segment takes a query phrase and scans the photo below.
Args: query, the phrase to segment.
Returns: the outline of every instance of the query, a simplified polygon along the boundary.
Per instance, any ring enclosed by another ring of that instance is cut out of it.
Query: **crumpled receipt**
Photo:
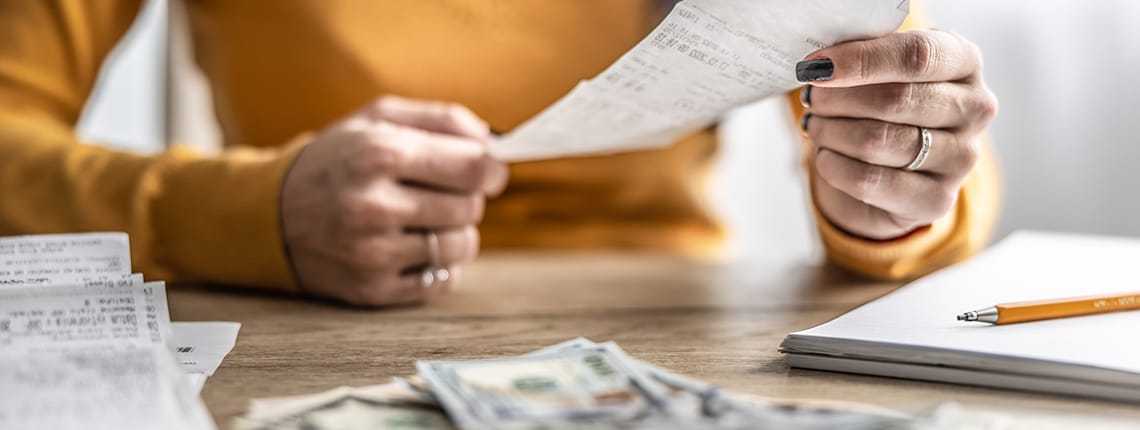
[[[909,0],[686,0],[679,3],[649,35],[598,76],[581,82],[567,95],[493,144],[491,150],[496,159],[511,162],[614,153],[665,147],[687,134],[709,126],[731,109],[799,87],[794,75],[795,64],[809,53],[838,42],[879,37],[895,31],[909,13]]]

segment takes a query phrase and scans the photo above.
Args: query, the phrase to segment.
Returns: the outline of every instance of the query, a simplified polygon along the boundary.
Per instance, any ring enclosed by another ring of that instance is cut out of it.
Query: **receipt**
[[[0,428],[155,428],[208,429],[215,428],[196,394],[233,346],[240,323],[189,323],[175,327],[170,321],[165,282],[145,282],[141,274],[131,274],[129,242],[123,233],[97,233],[93,234],[28,236],[0,239]]]
[[[160,296],[165,309],[165,286],[161,283],[148,283],[135,288],[108,288],[79,285],[61,285],[0,288],[0,345],[9,348],[92,343],[110,341],[126,341],[142,343],[164,343],[163,322],[156,305]],[[168,316],[165,324],[169,327]]]
[[[492,145],[492,153],[503,161],[523,161],[562,157],[611,153],[664,147],[689,133],[709,126],[732,108],[792,90],[800,85],[794,78],[795,63],[813,51],[846,40],[881,36],[896,30],[909,12],[908,0],[850,0],[846,1],[808,0],[687,0],[679,3],[655,30],[597,77],[579,83],[570,93]]]
[[[85,295],[98,301],[118,301],[118,307],[131,306],[142,312],[142,320],[151,341],[164,342],[170,339],[171,329],[164,283],[144,283],[142,274],[131,274],[129,238],[125,233],[88,233],[80,234],[23,236],[0,238],[0,291],[20,287],[85,286],[86,290],[74,288],[67,295],[73,299]],[[50,310],[56,313],[44,319],[31,318],[28,323],[53,325],[58,332],[70,321],[87,324],[96,324],[103,328],[117,323],[117,319],[104,319],[92,316],[80,317],[81,312],[94,313],[92,306],[83,311],[65,304],[66,300],[60,299],[61,306]],[[108,331],[89,327],[70,335],[48,336],[60,342],[86,337],[90,340],[97,340],[110,333],[122,333],[123,327]],[[19,296],[26,298],[23,302],[34,301],[41,305],[51,305],[46,297],[57,297],[58,291],[45,293],[43,300],[37,298],[37,291],[18,289],[0,293],[0,297]],[[11,328],[6,329],[0,319],[0,343],[17,338]],[[16,309],[9,306],[0,306],[8,310],[10,319]],[[22,338],[28,341],[45,339],[33,336]],[[125,299],[123,295],[136,296],[137,301]],[[39,332],[25,327],[25,334]],[[116,289],[136,290],[132,292],[111,291]],[[71,319],[62,319],[63,315],[72,315]],[[80,331],[92,336],[79,336]],[[28,312],[44,311],[48,309],[30,310]],[[103,298],[101,291],[109,291]]]
[[[159,429],[202,430],[215,428],[202,402],[184,381],[184,376],[168,350],[163,345],[138,345],[107,344],[64,349],[24,350],[17,353],[0,347],[0,413],[0,429]]]
[[[171,346],[175,352],[175,356],[189,376],[191,383],[196,389],[200,390],[205,382],[207,377],[212,376],[225,357],[234,347],[241,324],[234,322],[177,322],[172,324],[173,334]]]
[[[124,233],[88,233],[81,234],[22,236],[0,238],[0,284],[43,284],[56,283],[66,279],[90,280],[111,279],[132,274],[128,236]]]

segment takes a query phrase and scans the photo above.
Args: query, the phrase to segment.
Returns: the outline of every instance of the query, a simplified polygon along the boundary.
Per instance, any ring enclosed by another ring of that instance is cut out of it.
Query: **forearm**
[[[281,180],[292,159],[292,151],[230,151],[218,157],[202,157],[188,150],[174,150],[151,158],[119,152],[75,140],[69,126],[10,112],[0,114],[0,189],[5,190],[0,211],[0,234],[15,234],[107,230],[128,232],[131,236],[133,260],[148,277],[176,280],[193,280],[268,287],[289,287],[293,282],[280,238],[279,197]]]

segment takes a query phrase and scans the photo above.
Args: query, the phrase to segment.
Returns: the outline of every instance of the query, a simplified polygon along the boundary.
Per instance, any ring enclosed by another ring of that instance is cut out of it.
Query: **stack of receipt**
[[[0,388],[0,428],[102,429],[149,428],[182,429],[214,429],[212,422],[197,394],[204,382],[233,347],[240,324],[224,322],[170,323],[164,282],[145,282],[141,274],[132,274],[128,236],[120,232],[0,238]]]
[[[234,423],[237,430],[428,429],[559,429],[582,428],[628,429],[865,429],[888,430],[921,429],[1002,429],[1006,425],[993,417],[965,412],[953,405],[944,405],[924,412],[909,414],[868,405],[764,399],[721,390],[712,385],[684,377],[628,356],[614,342],[598,343],[579,338],[518,357],[464,361],[418,361],[419,376],[396,379],[388,384],[355,388],[343,387],[315,395],[253,400],[247,415]]]

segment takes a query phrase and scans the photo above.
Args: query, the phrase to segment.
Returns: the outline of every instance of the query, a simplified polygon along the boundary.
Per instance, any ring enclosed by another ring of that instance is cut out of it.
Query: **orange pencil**
[[[998,324],[1006,324],[1085,315],[1128,310],[1140,310],[1140,293],[1129,293],[1117,295],[1017,302],[996,305],[985,309],[963,313],[957,316],[958,321],[974,321]]]

